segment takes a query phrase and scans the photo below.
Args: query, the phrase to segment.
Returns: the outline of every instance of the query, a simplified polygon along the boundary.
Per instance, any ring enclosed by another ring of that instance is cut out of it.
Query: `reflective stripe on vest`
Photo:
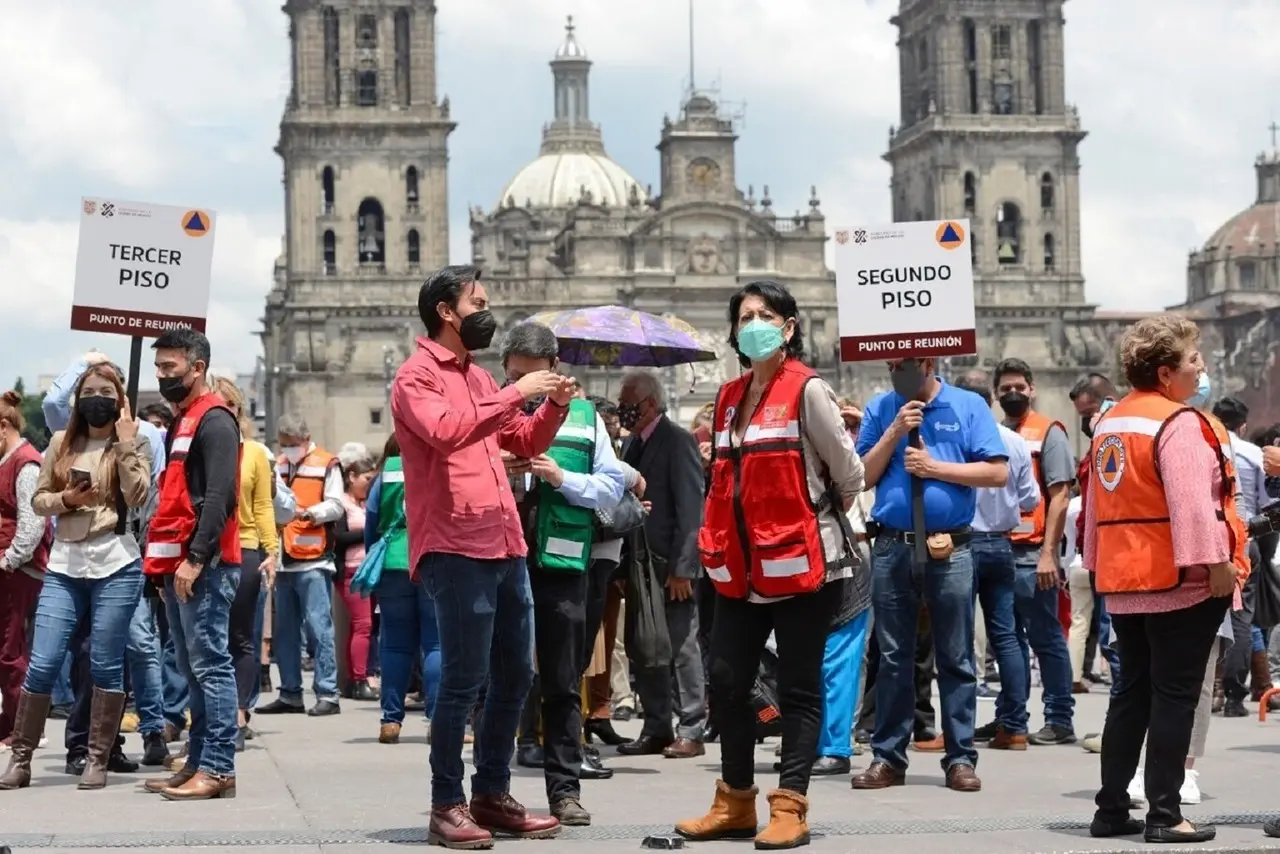
[[[1026,545],[1038,545],[1044,543],[1049,498],[1048,487],[1044,477],[1041,459],[1044,442],[1051,428],[1058,427],[1066,437],[1065,426],[1037,412],[1029,411],[1017,428],[1017,432],[1024,440],[1030,452],[1033,475],[1040,488],[1041,497],[1035,508],[1020,513],[1020,521],[1011,533],[1011,539],[1014,543]]]
[[[717,397],[713,424],[715,440],[710,484],[698,540],[699,555],[705,572],[721,595],[742,600],[754,592],[767,598],[814,592],[824,581],[830,564],[824,552],[816,509],[810,496],[800,425],[804,386],[818,375],[798,360],[787,360],[773,377],[744,429],[740,446],[733,447],[732,435],[752,377],[750,373],[723,385]]]
[[[186,557],[199,520],[199,514],[191,502],[186,467],[193,440],[204,418],[215,409],[230,410],[218,395],[207,393],[195,401],[176,421],[172,430],[165,470],[162,474],[156,511],[149,526],[143,564],[144,574],[161,575],[174,573]],[[238,565],[242,560],[238,514],[233,507],[226,520],[219,540],[217,557],[224,563]],[[244,448],[240,444],[235,462],[236,480],[235,495],[239,496],[241,463]],[[214,512],[206,506],[199,512]]]
[[[1089,498],[1094,504],[1096,565],[1096,586],[1100,593],[1156,592],[1174,589],[1182,583],[1182,573],[1175,558],[1169,505],[1158,468],[1159,440],[1164,427],[1175,417],[1191,410],[1199,420],[1202,436],[1216,454],[1222,480],[1218,516],[1226,530],[1233,564],[1248,573],[1247,540],[1235,509],[1234,488],[1235,471],[1227,433],[1218,420],[1151,392],[1132,392],[1099,419],[1090,449]]]
[[[585,572],[589,565],[596,518],[593,510],[572,505],[563,494],[543,481],[539,490],[532,552],[539,567],[546,570],[568,572]],[[556,434],[546,454],[566,472],[588,475],[593,472],[597,422],[596,408],[588,401],[575,398],[570,401],[568,415]]]

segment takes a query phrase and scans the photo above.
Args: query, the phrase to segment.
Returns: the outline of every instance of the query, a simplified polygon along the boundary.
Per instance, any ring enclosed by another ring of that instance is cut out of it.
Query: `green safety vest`
[[[378,511],[379,515],[379,536],[387,536],[387,548],[385,552],[383,570],[409,571],[409,561],[407,528],[404,522],[404,475],[401,458],[393,455],[385,461],[381,481]],[[388,534],[388,528],[397,517],[401,520],[397,528]]]
[[[540,487],[536,527],[537,565],[546,571],[585,572],[589,564],[596,516],[593,510],[572,505],[558,490],[543,482]],[[595,408],[589,401],[574,398],[569,405],[569,412],[547,453],[566,472],[591,475],[593,468],[597,420]]]

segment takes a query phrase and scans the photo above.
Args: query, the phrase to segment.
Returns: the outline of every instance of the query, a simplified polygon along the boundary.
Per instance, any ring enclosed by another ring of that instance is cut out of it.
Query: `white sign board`
[[[71,326],[73,330],[124,334],[136,337],[155,337],[173,327],[189,327],[204,332],[208,309],[214,241],[215,215],[211,210],[86,198],[82,200]]]
[[[969,221],[965,220],[905,222],[882,226],[839,229],[835,232],[835,256],[841,360],[846,362],[974,354],[977,350],[975,309]]]

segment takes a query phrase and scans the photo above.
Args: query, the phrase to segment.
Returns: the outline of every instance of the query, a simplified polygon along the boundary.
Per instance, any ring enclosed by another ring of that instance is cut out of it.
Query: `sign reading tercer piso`
[[[73,330],[123,334],[136,337],[156,337],[170,327],[189,327],[204,332],[209,303],[216,214],[211,210],[100,199],[82,199],[71,326]]]
[[[889,360],[915,357],[963,355],[977,353],[975,304],[968,220],[898,222],[886,226],[839,229],[834,234],[841,361]]]

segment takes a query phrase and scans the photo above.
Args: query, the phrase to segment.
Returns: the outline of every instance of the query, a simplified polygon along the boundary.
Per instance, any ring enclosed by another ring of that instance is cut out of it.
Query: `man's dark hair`
[[[1109,397],[1115,398],[1117,394],[1114,386],[1107,376],[1097,373],[1090,373],[1077,381],[1069,393],[1070,400],[1074,401],[1082,394],[1088,394],[1097,401],[1101,401]]]
[[[991,383],[993,388],[998,388],[1003,377],[1007,375],[1014,375],[1021,376],[1030,385],[1034,384],[1033,372],[1026,361],[1016,358],[1009,358],[1000,361],[991,375]]]
[[[730,328],[728,343],[738,353],[737,333],[739,312],[745,297],[754,296],[761,298],[770,309],[785,320],[791,319],[795,320],[795,331],[790,341],[783,344],[787,357],[799,359],[803,357],[804,351],[803,332],[798,314],[797,304],[790,292],[784,285],[774,280],[759,280],[746,285],[730,298],[728,313]],[[742,367],[750,367],[750,360],[739,353],[738,357]]]
[[[500,348],[501,362],[505,368],[510,356],[514,355],[534,359],[547,359],[550,364],[554,364],[558,359],[559,343],[553,331],[542,323],[526,321],[513,326],[503,338]]]
[[[436,309],[441,301],[456,310],[460,298],[468,286],[481,280],[481,271],[479,267],[468,265],[452,265],[443,268],[430,275],[421,287],[418,297],[418,312],[430,338],[435,339],[444,326],[444,320]]]
[[[617,415],[617,407],[615,403],[605,398],[598,396],[589,396],[588,399],[594,406],[596,410],[602,417]]]
[[[207,371],[211,361],[211,346],[205,335],[191,328],[173,328],[163,332],[155,341],[152,346],[152,350],[171,349],[184,351],[189,364],[193,364],[198,361],[204,362]]]
[[[971,392],[981,397],[990,408],[992,402],[992,390],[982,376],[971,373],[966,373],[955,380],[954,387]]]
[[[1219,419],[1228,430],[1233,432],[1238,430],[1248,422],[1249,408],[1240,398],[1228,396],[1221,399],[1215,403],[1212,409],[1213,415]]]
[[[166,430],[171,427],[173,416],[169,406],[163,403],[153,403],[142,408],[138,413],[138,417],[143,420],[158,419]]]

